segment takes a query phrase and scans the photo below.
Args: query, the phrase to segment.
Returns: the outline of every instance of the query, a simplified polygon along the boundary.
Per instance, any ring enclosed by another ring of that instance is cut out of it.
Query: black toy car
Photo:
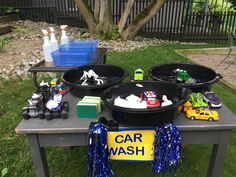
[[[48,120],[50,120],[54,118],[60,118],[58,117],[65,119],[69,118],[68,117],[69,105],[69,103],[65,101],[61,103],[59,104],[61,104],[60,109],[52,110],[50,110],[46,108],[45,112],[44,113],[45,118]]]

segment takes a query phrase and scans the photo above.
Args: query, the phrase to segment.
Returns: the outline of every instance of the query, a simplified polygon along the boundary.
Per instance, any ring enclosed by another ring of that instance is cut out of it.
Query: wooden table
[[[45,60],[43,60],[38,63],[32,66],[28,71],[32,73],[33,73],[33,80],[36,87],[38,87],[37,77],[37,73],[40,72],[64,72],[68,70],[69,69],[76,68],[74,67],[55,67],[54,63],[52,62],[45,62]],[[98,60],[96,64],[105,64],[106,62],[106,55],[107,49],[105,48],[97,48],[97,55],[94,56],[98,56]]]
[[[23,120],[19,123],[15,130],[17,134],[23,134],[27,136],[32,157],[32,159],[35,165],[37,177],[49,177],[49,172],[44,149],[46,147],[57,147],[80,146],[87,146],[88,129],[91,122],[97,119],[78,119],[76,115],[75,106],[79,99],[69,94],[67,94],[64,99],[70,102],[69,119],[54,119],[50,121],[34,118],[36,119]],[[224,161],[225,156],[230,139],[232,129],[236,128],[236,117],[224,104],[221,109],[218,110],[220,115],[220,120],[215,122],[201,121],[193,121],[185,118],[184,114],[181,113],[175,120],[176,125],[180,131],[181,137],[181,142],[184,144],[213,144],[212,152],[207,174],[207,177],[219,177]],[[102,111],[107,117],[111,117],[109,110]]]

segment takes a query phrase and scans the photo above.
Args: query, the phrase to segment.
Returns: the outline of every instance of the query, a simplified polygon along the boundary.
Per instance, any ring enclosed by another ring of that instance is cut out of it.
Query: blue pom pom
[[[113,175],[113,170],[112,172],[111,167],[109,159],[109,154],[107,142],[107,129],[103,124],[99,123],[92,125],[89,132],[88,147],[88,159],[89,163],[88,168],[88,176],[91,177],[108,177],[109,173],[112,173]]]
[[[167,171],[172,171],[176,176],[176,172],[177,166],[180,161],[180,139],[179,132],[175,124],[163,124],[160,128],[156,128],[155,132],[154,149],[154,151],[153,172],[158,173],[162,172],[163,173]]]

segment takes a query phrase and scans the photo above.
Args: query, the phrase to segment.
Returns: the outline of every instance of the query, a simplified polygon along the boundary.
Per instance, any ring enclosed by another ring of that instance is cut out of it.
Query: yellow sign
[[[132,129],[121,129],[117,131],[108,131],[108,144],[110,155],[110,159],[113,160],[117,160],[136,161],[152,161],[153,159],[153,145],[155,132],[154,130],[136,129],[138,130]]]

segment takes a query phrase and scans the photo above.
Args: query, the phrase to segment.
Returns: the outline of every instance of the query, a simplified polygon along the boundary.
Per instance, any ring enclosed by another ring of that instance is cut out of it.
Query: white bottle
[[[67,25],[63,25],[60,27],[62,31],[60,32],[62,33],[61,36],[61,45],[68,44],[69,42],[69,41],[68,37],[66,33],[66,28],[69,26]]]
[[[53,27],[49,27],[50,31],[50,37],[51,51],[53,52],[57,50],[58,50],[58,42],[55,36],[54,29]]]
[[[42,31],[44,35],[44,39],[43,50],[45,62],[52,62],[51,49],[51,45],[49,39],[47,30],[43,29]]]

